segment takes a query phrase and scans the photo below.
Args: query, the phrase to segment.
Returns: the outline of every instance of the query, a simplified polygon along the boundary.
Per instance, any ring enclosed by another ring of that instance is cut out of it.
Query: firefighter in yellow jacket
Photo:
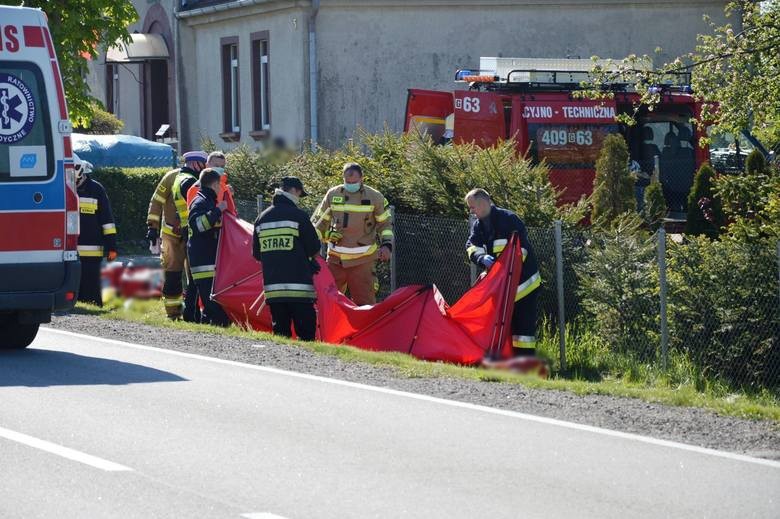
[[[344,165],[343,170],[344,184],[332,188],[328,191],[312,217],[318,236],[322,242],[327,243],[327,262],[339,289],[346,294],[348,288],[350,298],[358,305],[375,304],[377,286],[375,271],[375,261],[390,261],[393,240],[392,220],[387,201],[381,193],[363,184],[363,173],[360,164],[352,162]]]
[[[183,155],[185,166],[167,172],[160,181],[150,201],[147,219],[148,231],[146,237],[153,246],[161,239],[161,261],[164,272],[163,301],[167,316],[171,319],[178,319],[182,317],[182,298],[183,288],[182,275],[185,269],[187,213],[186,195],[189,187],[196,182],[198,174],[206,165],[207,157],[204,151],[190,151]],[[197,303],[189,298],[185,307],[185,320],[196,320],[195,311]],[[187,291],[194,295],[197,291]],[[193,315],[187,319],[188,313]]]

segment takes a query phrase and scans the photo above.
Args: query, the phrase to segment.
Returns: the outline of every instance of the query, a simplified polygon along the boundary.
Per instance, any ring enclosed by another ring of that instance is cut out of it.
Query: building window
[[[235,134],[240,132],[240,86],[238,52],[238,37],[230,37],[228,38],[222,38],[220,42],[222,51],[223,93],[223,106],[224,132],[230,134]]]
[[[118,65],[114,64],[106,64],[106,93],[105,108],[109,113],[118,114],[118,106],[119,74]]]
[[[253,103],[253,137],[261,136],[267,136],[271,126],[270,117],[270,93],[269,48],[269,31],[263,31],[251,34],[252,44],[252,73]]]

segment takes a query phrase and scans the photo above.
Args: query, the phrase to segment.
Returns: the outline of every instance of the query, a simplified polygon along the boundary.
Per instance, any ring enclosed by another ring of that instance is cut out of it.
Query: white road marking
[[[106,471],[132,471],[132,469],[122,465],[66,447],[62,446],[21,433],[0,427],[0,438],[4,438],[78,462]]]
[[[259,513],[250,513],[242,514],[241,517],[248,519],[287,519],[282,516],[277,515],[270,513],[264,512]]]
[[[550,418],[435,397],[325,377],[211,357],[98,337],[62,330],[45,327],[40,328],[51,333],[59,334],[137,349],[162,353],[182,357],[238,367],[297,378],[365,390],[444,405],[472,410],[560,427],[671,448],[743,462],[767,466],[780,469],[780,461],[770,460],[666,440]]]

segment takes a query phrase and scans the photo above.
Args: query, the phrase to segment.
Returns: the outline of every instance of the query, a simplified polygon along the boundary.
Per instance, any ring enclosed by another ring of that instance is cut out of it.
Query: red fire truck
[[[430,135],[435,141],[472,142],[485,147],[514,137],[519,154],[528,154],[536,163],[544,160],[549,167],[551,182],[562,191],[560,203],[571,203],[592,192],[596,161],[604,139],[608,134],[619,133],[626,137],[633,166],[638,174],[638,195],[653,173],[659,174],[671,219],[685,219],[687,198],[696,168],[709,159],[709,150],[699,147],[700,131],[690,121],[700,116],[701,107],[685,85],[658,85],[662,102],[652,110],[641,109],[636,116],[636,124],[631,126],[617,123],[616,116],[622,113],[633,114],[638,95],[626,84],[610,84],[615,99],[593,100],[577,98],[573,94],[588,77],[593,64],[592,60],[504,58],[481,58],[479,70],[458,70],[455,81],[469,85],[468,89],[451,92],[409,89],[405,123],[405,132],[415,131]]]

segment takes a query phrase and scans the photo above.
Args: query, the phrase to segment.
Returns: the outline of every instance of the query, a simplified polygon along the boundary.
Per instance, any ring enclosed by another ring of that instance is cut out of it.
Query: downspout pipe
[[[316,31],[316,19],[320,5],[320,0],[312,0],[312,10],[309,19],[309,84],[310,102],[309,106],[310,112],[310,139],[312,151],[316,151],[318,140],[318,77]]]
[[[177,142],[176,147],[177,156],[174,164],[178,163],[178,158],[182,153],[183,145],[182,141],[183,137],[182,124],[182,89],[183,81],[182,74],[183,70],[182,63],[182,57],[180,41],[179,24],[182,23],[179,19],[177,10],[174,7],[174,38],[175,70],[176,77],[175,90],[176,122]]]

